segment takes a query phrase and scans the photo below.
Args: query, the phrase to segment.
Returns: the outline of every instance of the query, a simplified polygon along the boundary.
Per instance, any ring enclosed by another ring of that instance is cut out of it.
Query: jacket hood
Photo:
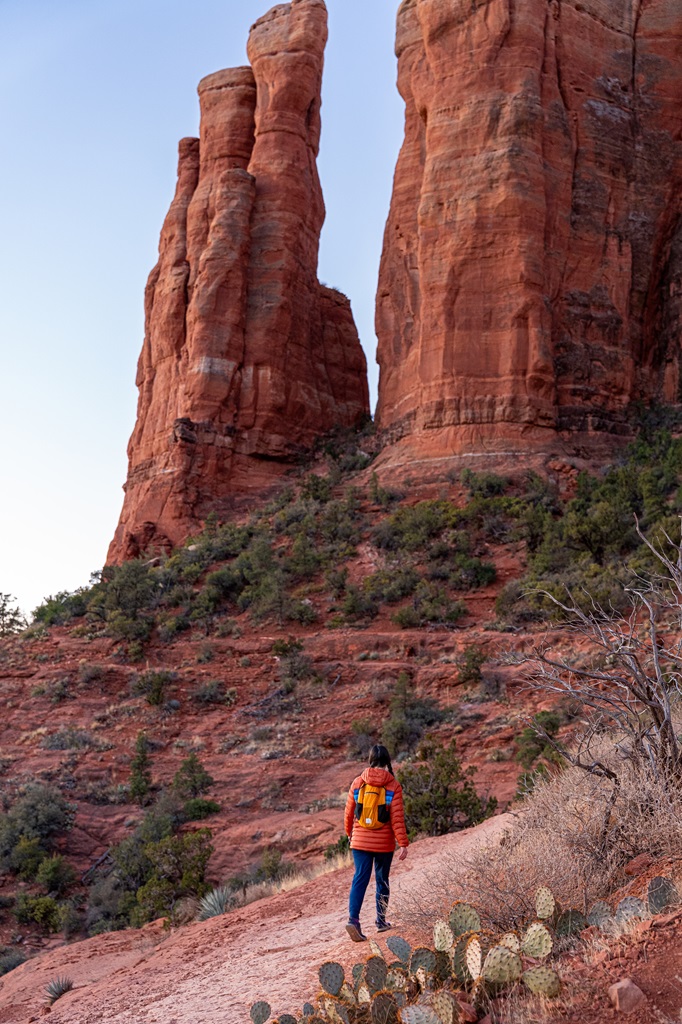
[[[388,785],[395,784],[395,778],[386,768],[368,767],[362,773],[361,777],[365,783],[369,785],[380,786],[386,788]]]

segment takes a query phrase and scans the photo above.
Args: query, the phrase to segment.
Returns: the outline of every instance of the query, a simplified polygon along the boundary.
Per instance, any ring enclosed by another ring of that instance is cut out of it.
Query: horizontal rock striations
[[[139,410],[128,450],[129,467],[123,511],[108,557],[110,563],[133,557],[155,545],[167,546],[185,539],[226,496],[263,487],[282,471],[281,466],[333,426],[352,426],[369,414],[366,365],[347,298],[317,282],[317,261],[324,206],[316,165],[320,134],[320,95],[328,16],[323,0],[297,0],[277,6],[253,26],[247,50],[251,66],[217,72],[200,82],[200,138],[180,141],[177,189],[161,233],[158,263],[150,275],[145,294],[145,339],[138,366]]]
[[[381,366],[378,425],[415,436],[431,429],[467,427],[466,436],[502,437],[512,425],[530,436],[539,429],[621,431],[627,405],[639,399],[680,400],[679,365],[682,294],[682,5],[670,0],[403,0],[398,15],[399,88],[406,105],[404,145],[399,157],[381,267],[377,306],[378,358]]]

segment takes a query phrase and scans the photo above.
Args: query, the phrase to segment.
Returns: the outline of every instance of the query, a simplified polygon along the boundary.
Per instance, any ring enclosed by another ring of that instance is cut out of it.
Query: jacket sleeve
[[[394,796],[390,806],[391,824],[398,846],[402,848],[409,846],[409,840],[405,824],[403,796],[400,784],[396,780],[394,791]]]
[[[344,824],[345,832],[349,839],[351,839],[353,830],[355,806],[354,793],[354,782],[350,787],[346,803],[344,817]]]

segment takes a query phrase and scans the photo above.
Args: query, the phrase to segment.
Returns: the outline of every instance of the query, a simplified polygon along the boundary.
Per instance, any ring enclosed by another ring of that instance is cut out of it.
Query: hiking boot
[[[360,942],[367,941],[367,937],[362,933],[359,921],[350,920],[346,926],[346,930],[353,942]]]
[[[392,924],[385,920],[384,921],[376,922],[376,926],[377,932],[384,932],[393,928]]]

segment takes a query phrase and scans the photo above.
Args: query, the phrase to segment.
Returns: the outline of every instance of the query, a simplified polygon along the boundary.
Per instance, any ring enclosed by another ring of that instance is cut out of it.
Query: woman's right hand
[[[408,854],[408,848],[406,847],[402,847],[401,849],[400,847],[400,852],[398,858],[399,862],[405,860]]]

